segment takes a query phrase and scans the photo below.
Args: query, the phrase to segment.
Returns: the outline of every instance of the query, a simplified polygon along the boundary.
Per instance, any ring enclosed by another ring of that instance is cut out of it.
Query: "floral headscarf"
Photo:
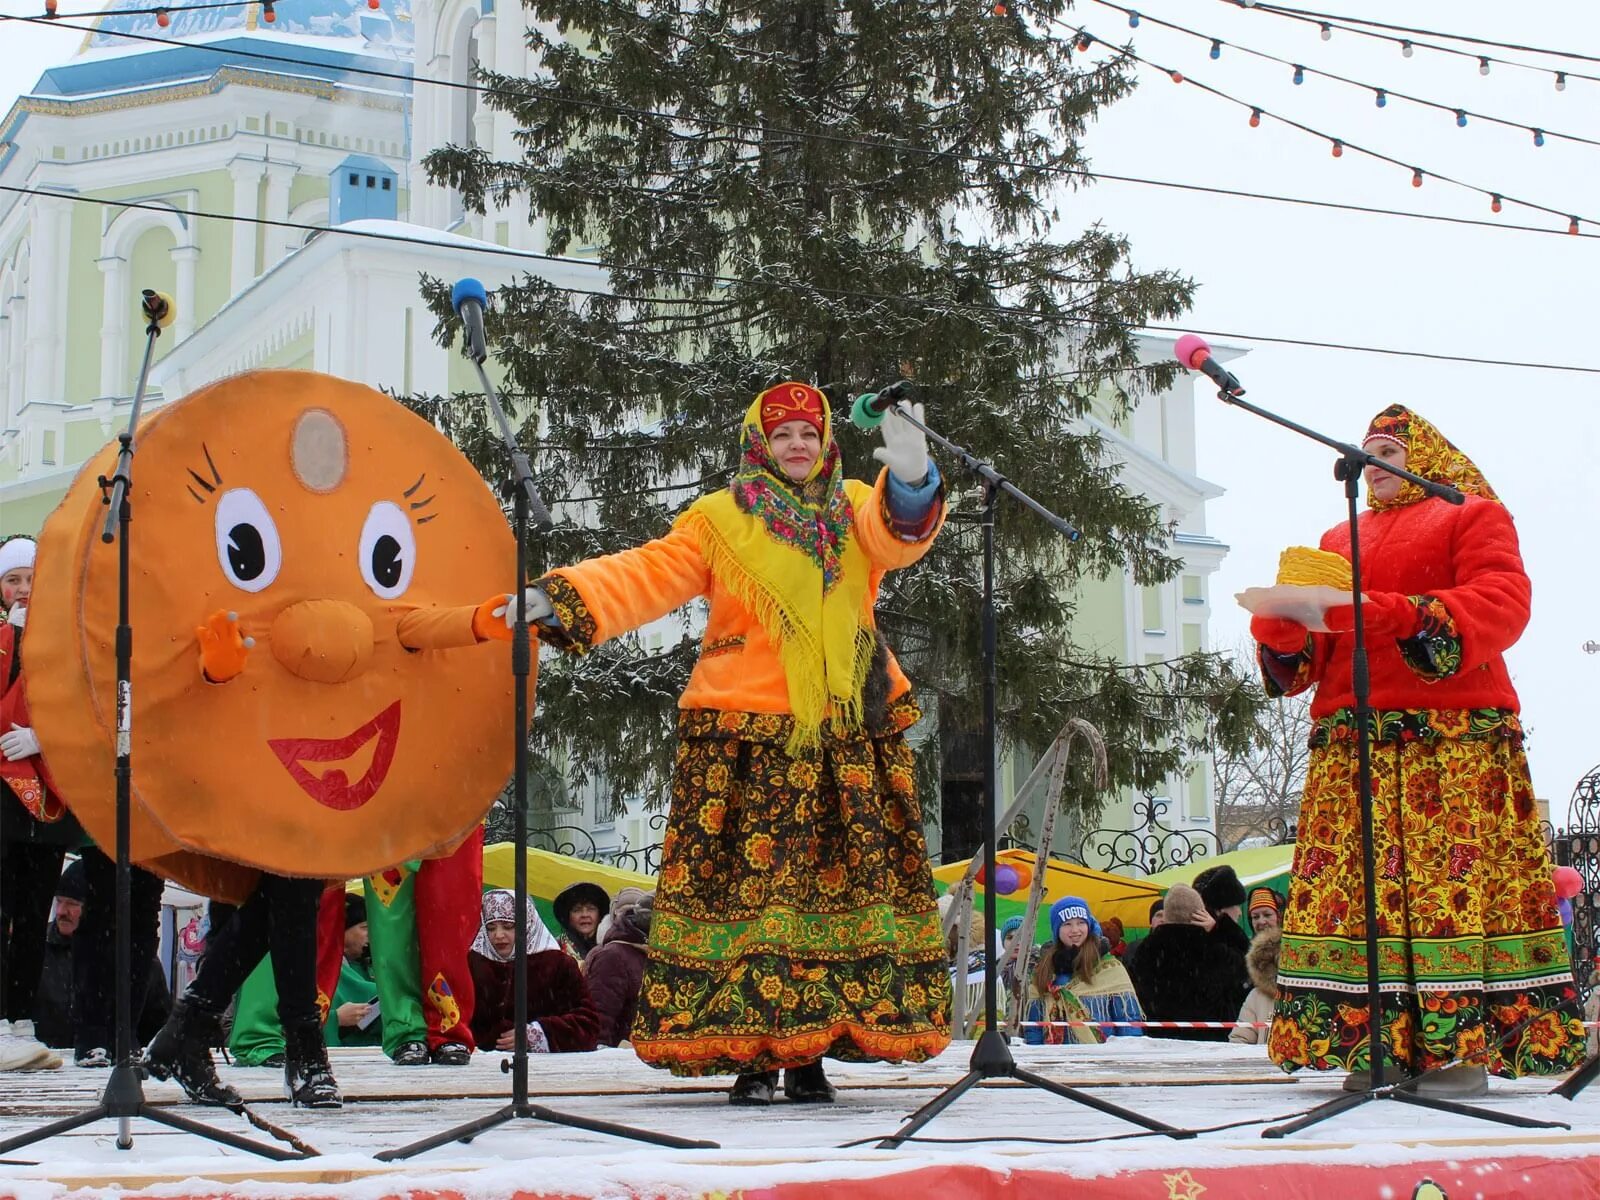
[[[1406,450],[1405,469],[1426,479],[1453,487],[1464,493],[1499,502],[1499,498],[1476,465],[1452,443],[1430,422],[1404,405],[1394,404],[1383,410],[1372,421],[1362,443],[1379,438],[1396,443]],[[1414,483],[1404,480],[1393,500],[1378,500],[1368,489],[1367,502],[1372,509],[1394,508],[1414,503],[1424,498],[1426,494]]]
[[[479,932],[469,949],[492,961],[510,962],[515,953],[501,955],[490,942],[487,925],[493,921],[515,922],[515,894],[507,889],[495,889],[485,893],[482,900],[482,915]],[[525,898],[526,916],[525,950],[528,955],[550,950],[560,950],[559,943],[540,918],[531,898]]]

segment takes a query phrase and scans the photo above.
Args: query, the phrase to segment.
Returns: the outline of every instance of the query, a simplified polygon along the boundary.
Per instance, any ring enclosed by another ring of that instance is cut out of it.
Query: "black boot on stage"
[[[778,1073],[774,1071],[739,1074],[729,1094],[729,1104],[744,1106],[766,1106],[771,1104],[778,1081]]]
[[[794,1103],[833,1103],[836,1096],[835,1088],[826,1078],[821,1059],[804,1066],[786,1069],[784,1073],[784,1091],[787,1098]]]
[[[331,1072],[322,1028],[319,1023],[311,1022],[284,1030],[286,1046],[285,1081],[286,1092],[294,1107],[337,1109],[342,1107],[342,1095]]]
[[[232,1107],[242,1104],[242,1098],[236,1090],[218,1079],[210,1047],[221,1038],[221,1017],[196,1004],[186,995],[175,1002],[169,1019],[146,1049],[142,1063],[148,1073],[158,1079],[176,1081],[191,1101],[199,1104]]]

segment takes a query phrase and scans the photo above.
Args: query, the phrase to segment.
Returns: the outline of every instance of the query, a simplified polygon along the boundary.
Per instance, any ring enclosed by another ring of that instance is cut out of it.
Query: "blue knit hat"
[[[1061,926],[1068,919],[1082,919],[1088,923],[1090,934],[1097,938],[1102,937],[1102,928],[1093,915],[1086,901],[1082,898],[1071,896],[1064,896],[1053,904],[1050,911],[1050,922],[1053,939],[1058,939]]]
[[[1023,918],[1015,915],[1006,919],[1002,926],[1001,933],[1003,939],[1021,927]]]

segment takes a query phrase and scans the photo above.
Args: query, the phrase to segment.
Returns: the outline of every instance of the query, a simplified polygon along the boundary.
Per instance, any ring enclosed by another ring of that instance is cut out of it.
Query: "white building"
[[[124,425],[144,341],[136,304],[142,287],[172,293],[178,318],[158,344],[149,405],[249,367],[308,367],[405,394],[477,390],[469,364],[436,342],[418,279],[476,275],[491,287],[527,271],[584,290],[604,287],[603,272],[580,258],[542,259],[546,231],[521,200],[481,217],[464,212],[459,194],[427,181],[420,162],[437,145],[477,143],[503,159],[518,155],[509,116],[481,107],[473,90],[437,84],[468,82],[474,62],[520,77],[530,72],[523,11],[488,0],[385,0],[377,12],[358,0],[298,0],[278,8],[273,25],[259,24],[256,8],[175,10],[166,29],[148,12],[103,18],[72,61],[49,68],[0,121],[0,181],[33,194],[0,193],[0,533],[37,531],[82,463]],[[1145,402],[1128,421],[1106,430],[1132,486],[1159,502],[1172,520],[1186,571],[1166,587],[1137,589],[1123,576],[1084,589],[1079,637],[1128,663],[1155,661],[1207,646],[1208,579],[1227,549],[1206,531],[1204,505],[1217,491],[1196,474],[1193,399],[1186,385]],[[589,795],[572,817],[605,845],[643,846],[660,839],[642,809],[614,823],[596,815]],[[1190,779],[1171,781],[1171,820],[1204,829],[1210,821],[1209,772],[1203,763]],[[1145,354],[1170,357],[1170,342],[1147,339]]]

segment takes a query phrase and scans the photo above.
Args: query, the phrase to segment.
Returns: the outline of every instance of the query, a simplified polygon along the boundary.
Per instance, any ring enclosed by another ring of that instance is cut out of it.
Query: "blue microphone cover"
[[[455,282],[451,292],[451,303],[453,311],[459,314],[464,302],[468,300],[475,300],[482,306],[487,307],[487,293],[483,284],[475,278],[467,277]]]
[[[850,420],[858,428],[868,432],[877,428],[884,422],[884,411],[874,408],[873,403],[878,394],[870,392],[858,395],[851,410]]]

